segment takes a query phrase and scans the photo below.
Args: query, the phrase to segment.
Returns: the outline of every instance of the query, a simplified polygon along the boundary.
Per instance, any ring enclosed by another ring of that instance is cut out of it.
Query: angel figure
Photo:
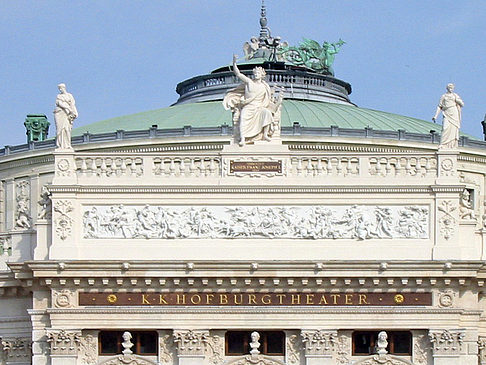
[[[245,59],[248,60],[252,59],[254,56],[259,47],[259,43],[258,38],[253,36],[252,38],[251,36],[250,42],[245,42],[243,46],[243,50],[245,54]]]

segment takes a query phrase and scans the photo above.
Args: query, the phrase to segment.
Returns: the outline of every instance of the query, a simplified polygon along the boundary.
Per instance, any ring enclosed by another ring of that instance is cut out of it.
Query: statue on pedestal
[[[446,88],[447,92],[441,96],[436,112],[432,120],[435,122],[440,112],[443,114],[443,124],[439,149],[456,149],[458,146],[460,123],[461,124],[461,113],[464,103],[458,94],[454,93],[454,84],[449,83]]]
[[[233,69],[235,74],[243,83],[226,94],[223,101],[223,105],[226,110],[230,109],[233,114],[233,118],[235,133],[235,139],[241,147],[246,143],[261,140],[270,141],[273,136],[279,134],[280,130],[280,109],[283,98],[282,92],[276,97],[268,84],[264,79],[266,75],[265,70],[261,67],[254,67],[253,72],[254,80],[241,73],[236,64],[237,56],[233,56]]]
[[[56,107],[54,111],[54,115],[56,127],[56,145],[58,149],[71,149],[71,134],[73,122],[78,116],[78,113],[75,104],[75,100],[73,96],[66,91],[66,85],[62,83],[57,86],[60,92],[57,96],[56,101]]]

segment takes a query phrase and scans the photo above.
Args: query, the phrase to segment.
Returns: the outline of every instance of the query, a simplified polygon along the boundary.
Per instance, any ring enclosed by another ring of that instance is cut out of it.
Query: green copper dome
[[[297,122],[303,127],[325,127],[336,126],[340,128],[363,129],[367,127],[377,130],[395,131],[402,130],[413,133],[429,134],[431,130],[440,131],[440,126],[431,122],[385,112],[362,108],[351,105],[311,101],[289,100],[284,100],[281,121],[283,127],[290,126]],[[130,131],[147,129],[154,125],[161,129],[180,128],[184,126],[201,127],[215,127],[223,125],[231,125],[231,113],[223,108],[221,101],[180,104],[165,108],[113,118],[77,128],[72,131],[74,136],[88,132],[93,134],[111,132],[118,130]]]

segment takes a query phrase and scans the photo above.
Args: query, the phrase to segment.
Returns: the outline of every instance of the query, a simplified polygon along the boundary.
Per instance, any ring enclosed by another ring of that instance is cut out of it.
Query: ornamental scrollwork
[[[112,238],[121,239],[184,239],[225,238],[230,239],[263,238],[330,239],[353,239],[357,240],[380,239],[424,239],[429,237],[429,208],[424,206],[368,206],[362,205],[340,206],[216,206],[198,207],[130,206],[119,205],[115,206],[97,206],[85,207],[83,215],[83,238],[88,239]]]
[[[287,363],[293,365],[300,364],[301,353],[301,349],[302,345],[300,337],[297,335],[289,335],[291,336],[287,336],[286,348],[287,352]]]
[[[70,216],[70,213],[74,211],[74,208],[72,202],[65,200],[60,200],[55,202],[53,210],[57,213],[57,217],[55,220],[55,229],[56,233],[61,240],[64,240],[71,235],[72,231],[73,220]]]
[[[97,364],[98,358],[98,345],[97,338],[92,335],[87,335],[82,337],[79,345],[81,354],[81,360],[83,365],[93,365]]]
[[[438,206],[438,210],[443,213],[439,220],[440,228],[440,232],[443,237],[448,240],[454,235],[456,228],[457,221],[453,214],[457,210],[457,206],[450,200],[445,200]]]
[[[78,348],[81,341],[80,333],[72,331],[60,330],[48,330],[46,334],[47,338],[47,341],[50,345],[50,351],[52,355],[73,355],[77,354]]]

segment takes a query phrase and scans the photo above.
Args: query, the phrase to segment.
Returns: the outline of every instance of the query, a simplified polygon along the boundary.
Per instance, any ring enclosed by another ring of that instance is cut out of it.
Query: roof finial
[[[265,0],[262,0],[261,11],[260,23],[261,29],[260,28],[259,46],[263,48],[266,44],[265,40],[266,41],[270,36],[270,30],[267,26],[268,22],[266,16],[266,11]]]

